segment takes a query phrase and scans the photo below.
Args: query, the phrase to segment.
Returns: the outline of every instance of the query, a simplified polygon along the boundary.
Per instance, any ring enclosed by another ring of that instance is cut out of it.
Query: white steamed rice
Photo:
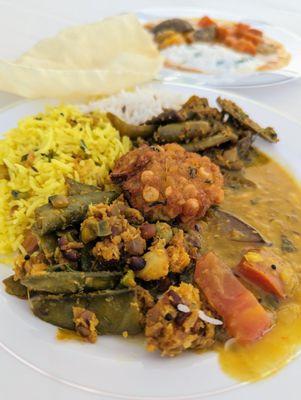
[[[162,89],[157,89],[151,86],[147,86],[142,88],[137,88],[133,91],[123,91],[118,94],[91,103],[87,105],[81,105],[80,107],[82,111],[87,112],[94,110],[113,113],[129,123],[135,124],[139,124],[144,122],[152,117],[157,115],[165,109],[168,108],[179,108],[187,98],[185,95]]]

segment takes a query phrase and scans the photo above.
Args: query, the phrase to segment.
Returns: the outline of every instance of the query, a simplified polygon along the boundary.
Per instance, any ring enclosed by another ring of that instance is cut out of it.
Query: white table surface
[[[11,7],[24,8],[45,14],[66,18],[76,23],[93,21],[102,17],[122,12],[155,6],[195,6],[210,9],[217,9],[235,13],[244,17],[260,19],[283,27],[292,31],[301,36],[301,0],[254,0],[250,1],[242,0],[186,0],[140,0],[129,0],[125,1],[117,0],[9,0]],[[90,394],[51,380],[43,375],[37,381],[37,372],[32,370],[4,351],[0,349],[0,400],[19,400],[21,386],[23,394],[23,400],[87,400],[98,399],[96,395]],[[301,97],[301,79],[284,85],[265,88],[243,89],[232,91],[238,94],[266,104],[291,117],[300,121]],[[300,393],[294,393],[287,388],[284,393],[283,388],[277,391],[278,395],[273,395],[273,400],[295,400],[300,399]],[[244,392],[253,390],[251,385],[230,393],[223,396],[223,400],[241,400],[244,396]],[[0,107],[4,107],[12,104],[21,98],[12,95],[0,92]],[[262,381],[255,385],[265,385],[267,381]],[[255,400],[263,400],[257,395]],[[0,327],[6,321],[1,321]],[[290,373],[296,373],[292,368]],[[296,380],[301,379],[296,375]],[[211,397],[212,400],[217,398]]]

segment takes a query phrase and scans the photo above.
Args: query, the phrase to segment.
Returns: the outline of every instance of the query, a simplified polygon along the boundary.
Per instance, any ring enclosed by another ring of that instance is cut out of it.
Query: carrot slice
[[[279,273],[277,266],[281,260],[269,250],[264,248],[262,249],[249,250],[244,256],[238,265],[236,270],[238,274],[249,281],[267,292],[275,295],[279,298],[284,299],[286,296],[284,285]]]
[[[233,49],[242,52],[248,53],[252,55],[255,55],[257,51],[257,47],[262,43],[263,39],[263,35],[261,31],[252,28],[246,24],[238,23],[232,26],[227,26],[219,25],[217,28],[217,38],[220,42]]]
[[[202,17],[197,23],[199,27],[203,28],[208,27],[212,25],[215,25],[215,23],[210,17],[206,16]]]
[[[249,32],[244,33],[243,38],[249,41],[253,44],[257,46],[257,45],[261,44],[262,40],[262,38],[254,34],[249,31]]]
[[[195,275],[195,281],[199,287],[204,293],[208,301],[211,305],[223,319],[226,327],[230,335],[237,339],[240,343],[245,344],[252,343],[261,338],[272,326],[272,319],[270,315],[257,300],[255,296],[237,279],[230,268],[226,265],[212,252],[210,252],[198,260],[196,264]]]
[[[263,36],[263,32],[259,30],[254,28],[250,28],[249,31],[251,33],[254,35],[255,35],[262,38]]]
[[[236,44],[233,48],[238,51],[254,55],[256,54],[256,45],[255,45],[250,41],[243,38],[239,39],[238,39]]]
[[[223,42],[226,37],[229,36],[230,32],[230,28],[220,25],[218,25],[217,28],[217,36],[218,40],[222,41]]]

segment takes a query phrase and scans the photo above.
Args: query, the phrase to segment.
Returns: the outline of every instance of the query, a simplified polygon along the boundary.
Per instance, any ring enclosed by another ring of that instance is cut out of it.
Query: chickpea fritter
[[[150,220],[171,220],[179,217],[183,223],[204,216],[211,205],[218,204],[222,202],[224,196],[222,175],[218,166],[211,162],[209,158],[203,157],[198,154],[186,151],[180,146],[176,144],[169,144],[162,146],[143,146],[128,153],[119,159],[110,177],[114,183],[120,184],[130,204],[139,210]]]

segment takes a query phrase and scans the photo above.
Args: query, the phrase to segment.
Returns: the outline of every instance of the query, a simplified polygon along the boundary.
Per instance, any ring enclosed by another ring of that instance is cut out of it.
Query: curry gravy
[[[297,275],[289,283],[294,294],[290,299],[282,303],[278,308],[275,326],[263,339],[252,345],[246,346],[241,346],[234,344],[228,349],[221,347],[217,349],[222,369],[233,377],[245,381],[254,381],[274,373],[282,367],[296,355],[301,344],[301,289],[298,285],[298,281],[301,271],[301,191],[298,185],[286,170],[274,161],[268,158],[260,156],[246,169],[246,177],[257,184],[255,188],[226,189],[226,193],[223,208],[241,218],[256,229],[269,241],[273,244],[272,248],[286,263],[290,264]],[[231,242],[225,238],[215,237],[207,240],[208,249],[212,248],[229,266],[234,267],[237,263],[246,244]]]

